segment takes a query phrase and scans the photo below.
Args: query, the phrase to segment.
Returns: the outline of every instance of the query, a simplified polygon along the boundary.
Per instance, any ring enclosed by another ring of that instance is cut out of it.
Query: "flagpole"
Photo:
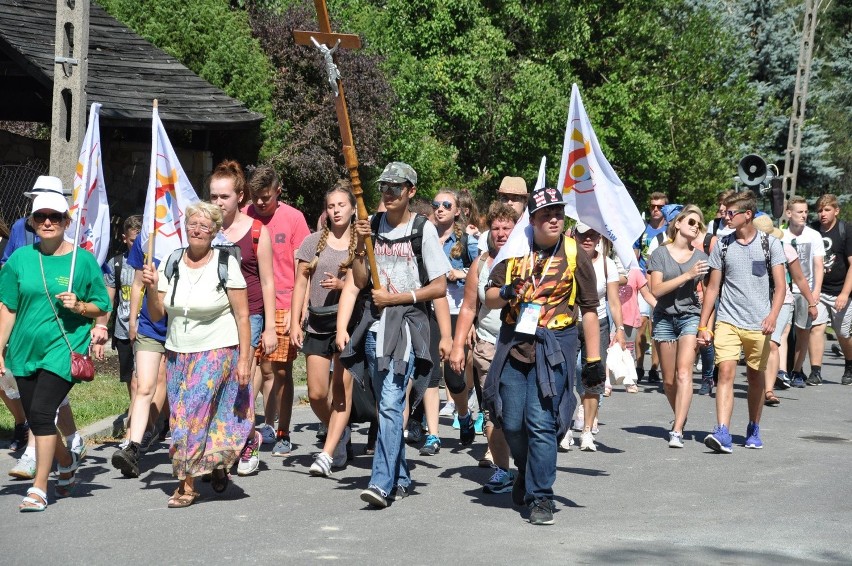
[[[154,250],[154,242],[156,235],[156,201],[154,204],[154,210],[151,216],[151,224],[149,234],[146,265],[153,265]],[[152,154],[151,170],[150,175],[152,176],[156,175],[156,134],[152,132]],[[154,112],[157,112],[158,106],[158,99],[153,99],[153,108]],[[153,124],[152,126],[152,131],[154,132]]]

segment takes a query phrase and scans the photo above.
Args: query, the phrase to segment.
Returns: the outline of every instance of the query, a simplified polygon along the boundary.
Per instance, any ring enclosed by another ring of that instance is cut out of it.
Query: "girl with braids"
[[[220,208],[223,218],[221,235],[228,241],[239,247],[241,254],[241,271],[246,282],[249,305],[249,319],[251,330],[251,375],[254,376],[256,363],[255,354],[259,347],[268,355],[279,346],[275,330],[275,295],[271,240],[267,229],[259,220],[251,218],[239,210],[249,200],[245,177],[239,164],[234,161],[226,160],[218,164],[211,176],[209,185],[211,203]],[[237,471],[241,477],[255,472],[259,466],[259,447],[262,440],[259,432],[252,431],[241,453]],[[259,384],[254,382],[250,397],[250,418],[254,423],[254,400]],[[269,387],[263,392],[266,399],[270,393],[271,381]]]
[[[451,268],[447,274],[447,298],[449,302],[452,331],[454,332],[464,295],[464,287],[467,273],[474,259],[479,255],[477,238],[469,237],[462,219],[457,192],[443,188],[435,197],[432,203],[434,223],[444,252],[451,264]],[[475,437],[474,423],[468,409],[468,397],[469,387],[465,379],[465,372],[456,373],[446,360],[443,369],[444,379],[458,415],[461,445],[471,444]],[[440,440],[437,434],[438,420],[440,365],[436,364],[423,404],[429,430],[425,444],[421,450],[421,454],[434,454],[440,446]],[[437,351],[437,343],[434,339],[433,350]],[[437,331],[432,334],[437,338],[439,334]],[[447,413],[451,414],[452,409],[447,409]]]
[[[348,459],[350,432],[348,425],[351,406],[352,378],[340,362],[336,344],[337,308],[346,275],[353,263],[358,239],[353,226],[356,203],[349,180],[340,180],[325,194],[326,210],[326,222],[321,230],[305,238],[296,254],[296,279],[292,297],[290,335],[291,342],[305,354],[308,392],[310,404],[315,414],[328,429],[323,449],[309,469],[312,476],[330,477],[332,468],[342,468]],[[308,306],[306,319],[302,318],[306,301]],[[334,373],[329,377],[332,361]]]

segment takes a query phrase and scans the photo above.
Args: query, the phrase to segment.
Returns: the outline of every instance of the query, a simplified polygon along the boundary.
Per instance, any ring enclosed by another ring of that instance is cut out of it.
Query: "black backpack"
[[[228,257],[233,256],[238,262],[241,262],[241,255],[240,248],[234,244],[212,245],[213,250],[219,250],[217,261],[217,267],[219,282],[216,289],[225,290],[228,277]],[[186,248],[181,248],[172,252],[165,262],[164,273],[170,283],[174,278],[175,282],[172,288],[172,292],[170,300],[170,306],[174,306],[174,298],[179,277],[179,269],[178,267]]]

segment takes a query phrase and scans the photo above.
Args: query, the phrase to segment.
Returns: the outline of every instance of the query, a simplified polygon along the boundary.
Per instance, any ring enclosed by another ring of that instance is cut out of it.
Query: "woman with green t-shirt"
[[[8,370],[16,376],[22,402],[31,430],[36,440],[37,467],[34,482],[20,506],[22,512],[43,511],[48,503],[46,491],[48,478],[55,456],[58,461],[59,478],[55,487],[55,498],[69,497],[76,484],[74,473],[78,466],[77,456],[68,451],[57,431],[54,421],[58,407],[75,383],[71,375],[71,350],[83,354],[90,348],[92,320],[109,312],[110,302],[97,261],[89,251],[78,250],[74,271],[72,291],[68,291],[74,245],[63,239],[70,221],[67,202],[60,193],[42,193],[35,197],[29,222],[40,239],[39,243],[21,247],[12,254],[0,274],[0,372]]]

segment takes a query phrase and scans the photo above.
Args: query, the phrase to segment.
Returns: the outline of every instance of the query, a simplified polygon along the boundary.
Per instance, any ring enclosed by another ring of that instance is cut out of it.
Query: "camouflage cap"
[[[417,186],[417,175],[414,169],[409,165],[403,162],[391,162],[386,166],[377,182],[400,183],[409,182],[412,186]]]

